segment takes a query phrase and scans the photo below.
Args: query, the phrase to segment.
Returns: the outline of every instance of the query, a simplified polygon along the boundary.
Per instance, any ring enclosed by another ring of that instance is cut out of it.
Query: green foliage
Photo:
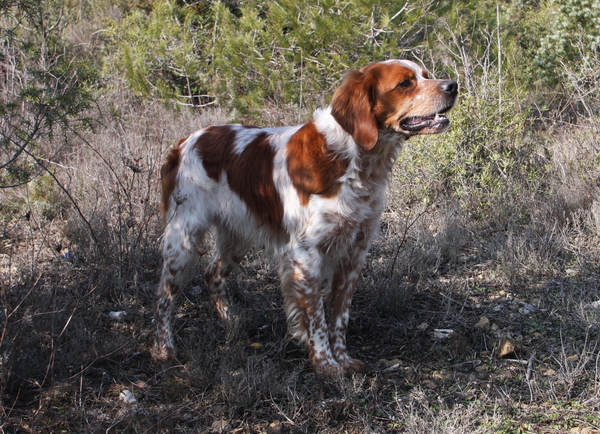
[[[54,178],[48,174],[45,174],[38,177],[31,182],[29,198],[34,205],[38,207],[42,216],[50,220],[60,216],[69,207],[69,202],[63,193],[54,182]]]
[[[269,3],[258,0],[252,0],[234,5],[218,2],[204,9],[162,1],[155,3],[150,14],[137,10],[113,26],[110,36],[116,48],[107,65],[122,74],[131,88],[141,95],[163,98],[176,98],[180,101],[200,105],[215,103],[244,111],[261,108],[267,101],[283,104],[313,105],[319,101],[324,90],[331,90],[347,70],[376,60],[405,56],[424,38],[423,25],[430,21],[427,11],[440,8],[437,1],[430,3],[427,10],[396,0],[382,4],[373,0],[366,0],[350,3],[337,0],[285,0]]]
[[[550,84],[565,76],[565,63],[592,64],[598,53],[598,5],[591,0],[557,0],[546,3],[518,0],[500,4],[496,2],[444,2],[436,0],[421,4],[396,0],[383,3],[372,0],[363,0],[349,3],[339,0],[283,0],[276,2],[249,0],[242,2],[201,2],[193,5],[169,0],[161,0],[150,5],[144,2],[137,8],[130,8],[122,20],[113,22],[108,33],[111,46],[105,62],[105,74],[111,73],[123,79],[138,95],[173,101],[186,105],[201,106],[216,104],[244,114],[262,109],[267,104],[301,106],[323,105],[323,95],[330,94],[346,71],[373,61],[394,57],[425,58],[428,67],[439,75],[459,76],[470,93],[478,79],[486,79],[493,65],[501,71],[502,91],[524,85],[531,87],[531,94],[523,99],[543,108],[553,96],[539,93],[541,83]],[[593,76],[593,70],[576,79],[577,85]]]
[[[596,0],[555,0],[550,3],[552,11],[546,32],[540,42],[535,61],[543,72],[548,80],[553,81],[560,79],[563,74],[560,67],[562,63],[588,63],[596,61],[600,50],[600,3]]]
[[[108,72],[115,72],[121,74],[131,89],[139,95],[169,99],[173,98],[188,104],[208,102],[200,100],[205,93],[208,80],[206,73],[207,58],[201,47],[207,44],[204,17],[196,8],[181,6],[171,1],[159,1],[154,4],[150,13],[138,9],[134,10],[120,22],[114,23],[109,33],[111,43],[114,47],[114,52],[108,56],[105,66]]]
[[[0,91],[0,111],[2,118],[0,125],[0,168],[4,169],[0,176],[0,186],[4,187],[23,184],[42,171],[40,159],[49,156],[44,144],[58,135],[64,136],[72,128],[82,128],[90,121],[80,115],[89,108],[92,98],[90,85],[97,77],[96,71],[90,65],[86,58],[75,54],[72,48],[62,37],[62,16],[61,5],[52,1],[36,2],[35,7],[27,1],[13,1],[0,10],[2,58],[6,65],[6,85]]]
[[[236,17],[221,4],[215,6],[215,15],[219,21],[214,60],[214,75],[222,78],[217,89],[219,94],[224,94],[241,107],[259,107],[266,99],[278,103],[302,105],[307,102],[313,105],[325,89],[330,90],[347,70],[372,61],[397,56],[406,48],[409,37],[399,31],[412,11],[403,11],[404,2],[392,1],[381,7],[378,2],[366,1],[349,3],[335,0],[325,1],[307,1],[286,0],[265,6],[261,1],[246,2],[240,9],[240,18]]]

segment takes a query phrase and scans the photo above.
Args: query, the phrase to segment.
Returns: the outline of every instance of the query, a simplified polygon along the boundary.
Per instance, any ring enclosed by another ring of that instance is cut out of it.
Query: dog
[[[263,128],[236,124],[206,127],[190,135],[171,150],[162,168],[162,209],[164,217],[163,266],[156,306],[157,339],[153,357],[158,360],[167,360],[176,356],[172,324],[174,302],[207,231],[215,227],[216,253],[205,271],[204,278],[219,317],[226,322],[230,315],[226,292],[226,278],[252,245],[262,245],[276,257],[289,328],[293,335],[306,343],[312,368],[320,376],[329,377],[362,370],[364,363],[348,355],[346,339],[351,301],[372,239],[377,235],[391,168],[406,139],[416,135],[442,133],[450,127],[447,113],[456,103],[458,88],[456,80],[434,80],[425,69],[410,60],[388,60],[370,64],[348,74],[334,94],[328,108],[316,110],[312,119],[302,126]]]

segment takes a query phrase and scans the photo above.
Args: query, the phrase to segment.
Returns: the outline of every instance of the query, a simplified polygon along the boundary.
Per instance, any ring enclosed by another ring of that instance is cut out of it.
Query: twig
[[[474,365],[474,367],[476,367],[482,364],[482,361],[480,360],[470,360],[472,361],[468,361],[452,365],[447,368],[452,369],[462,367],[468,365]]]
[[[533,370],[533,365],[535,358],[536,353],[534,350],[528,361],[527,366],[526,379],[528,382],[531,381]]]
[[[402,238],[396,250],[390,269],[390,278],[393,274],[393,271],[401,248],[406,244],[408,237],[408,232],[421,217],[428,212],[431,202],[429,202],[426,206],[424,210],[419,213],[411,222],[406,224],[402,236]],[[410,218],[410,210],[409,214],[406,219],[407,223]]]
[[[291,425],[296,426],[296,423],[286,415],[277,403],[276,403],[271,394],[271,402],[276,408],[279,412]]]
[[[509,362],[517,364],[525,365],[529,363],[527,360],[517,359],[513,359],[503,358],[502,360],[506,362]]]

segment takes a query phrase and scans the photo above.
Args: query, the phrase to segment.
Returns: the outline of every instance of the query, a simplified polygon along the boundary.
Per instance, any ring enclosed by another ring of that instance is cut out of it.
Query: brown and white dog
[[[449,120],[444,114],[454,106],[458,89],[456,81],[431,79],[427,71],[409,60],[389,60],[371,64],[350,73],[334,94],[330,107],[316,111],[312,120],[300,127],[260,128],[241,125],[210,126],[197,131],[172,149],[162,169],[162,198],[165,223],[162,277],[157,296],[157,342],[154,356],[160,360],[174,357],[176,353],[172,328],[174,302],[206,232],[212,227],[216,227],[216,254],[206,269],[204,277],[219,317],[226,321],[229,316],[225,279],[253,244],[264,246],[280,261],[278,268],[290,330],[308,345],[310,361],[317,374],[327,376],[357,371],[364,367],[362,362],[349,356],[346,347],[346,333],[351,302],[370,242],[377,233],[390,171],[405,140],[413,135],[442,133],[449,128]]]

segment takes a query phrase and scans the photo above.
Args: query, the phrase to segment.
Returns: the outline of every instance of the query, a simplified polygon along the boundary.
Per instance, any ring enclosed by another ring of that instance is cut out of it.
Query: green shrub
[[[245,112],[260,109],[267,101],[278,104],[309,105],[323,104],[322,94],[333,89],[347,70],[378,60],[408,55],[425,37],[426,24],[434,21],[427,11],[441,8],[441,2],[433,2],[426,10],[395,0],[383,5],[373,0],[366,0],[350,3],[337,0],[286,0],[270,3],[256,0],[239,3],[218,2],[203,8],[181,5],[167,1],[157,1],[149,13],[139,9],[131,12],[121,22],[113,24],[110,37],[115,49],[107,58],[106,71],[116,71],[140,95],[162,98],[175,98],[181,103],[197,105],[218,104]]]
[[[595,60],[600,50],[600,2],[592,0],[554,0],[551,4],[553,11],[551,15],[545,35],[541,38],[535,61],[550,82],[557,82],[563,75],[561,65],[565,63],[589,64]]]
[[[24,184],[47,169],[48,158],[57,151],[55,142],[64,143],[74,129],[82,130],[88,127],[90,119],[83,115],[90,106],[92,99],[91,88],[98,75],[85,55],[79,52],[62,36],[65,26],[62,20],[62,7],[60,3],[49,0],[34,4],[27,1],[0,3],[0,68],[6,73],[0,91],[0,113],[2,117],[0,140],[0,168],[4,169],[0,175],[0,186],[7,187]]]
[[[192,103],[194,96],[206,93],[206,84],[208,80],[205,74],[207,61],[201,48],[207,41],[202,38],[209,36],[203,29],[202,15],[198,15],[195,8],[181,6],[169,1],[160,1],[155,3],[149,13],[141,9],[133,9],[122,21],[113,23],[109,36],[115,52],[108,55],[105,63],[106,73],[115,72],[124,78],[129,87],[138,94],[146,97],[150,96],[168,99],[174,98],[183,103]]]

